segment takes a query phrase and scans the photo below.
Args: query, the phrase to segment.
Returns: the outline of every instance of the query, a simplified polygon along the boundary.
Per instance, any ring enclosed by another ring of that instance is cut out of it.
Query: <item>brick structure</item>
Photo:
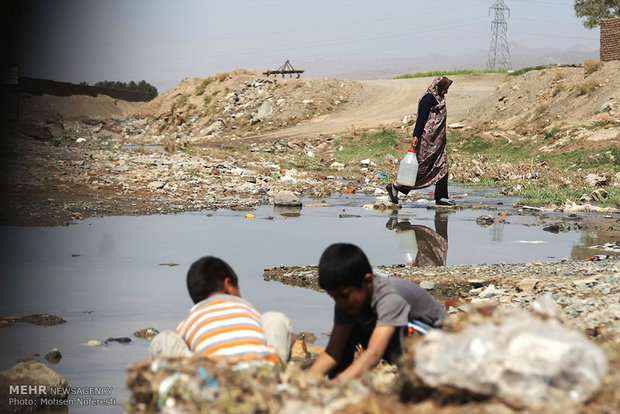
[[[605,61],[620,60],[620,18],[612,18],[610,19],[603,19],[600,23],[600,60]]]

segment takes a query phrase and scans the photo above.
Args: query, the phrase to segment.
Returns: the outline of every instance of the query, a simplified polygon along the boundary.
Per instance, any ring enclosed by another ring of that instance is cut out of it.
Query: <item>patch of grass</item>
[[[586,76],[587,76],[601,69],[603,65],[601,61],[589,59],[589,60],[584,61],[584,72]]]
[[[491,141],[478,137],[460,140],[461,149],[465,152],[474,155],[484,155],[490,159],[494,159],[500,161],[520,161],[531,158],[531,151],[529,147],[524,144],[511,142],[505,139],[499,139]],[[459,145],[459,140],[454,144]],[[449,137],[449,142],[452,140]]]
[[[544,185],[536,184],[534,185],[527,185],[513,194],[521,197],[521,204],[534,205],[552,205],[550,204],[560,205],[564,204],[567,200],[576,201],[582,196],[582,191],[564,187],[555,187]]]
[[[575,87],[576,95],[576,96],[580,96],[589,95],[597,89],[599,85],[595,82],[591,80],[587,80],[579,84]]]
[[[516,195],[521,197],[521,204],[528,205],[562,205],[567,201],[577,202],[585,192],[582,190],[560,186],[544,185],[537,184],[535,185],[527,185],[519,191],[513,193],[512,195]],[[620,189],[610,187],[606,189],[608,193],[608,198],[604,200],[595,202],[594,204],[613,205],[620,203]]]
[[[357,137],[343,138],[337,138],[334,143],[336,148],[343,146],[342,151],[336,151],[335,156],[336,160],[343,163],[365,159],[381,160],[385,155],[390,154],[398,158],[402,155],[398,151],[398,145],[400,142],[400,137],[395,131],[389,130],[385,130],[369,134],[363,134]]]
[[[204,79],[198,86],[195,90],[194,94],[197,96],[203,95],[208,85],[213,82],[214,79],[211,77]]]
[[[545,161],[564,169],[583,169],[588,170],[593,169],[612,168],[620,172],[620,148],[613,148],[607,151],[600,151],[593,153],[589,153],[584,150],[577,150],[568,152],[553,154],[544,154],[537,156],[537,159]]]
[[[527,67],[516,70],[509,72],[508,73],[509,76],[520,76],[528,72],[538,70],[543,70],[547,68],[544,66],[534,66],[532,67]]]
[[[478,187],[497,187],[498,184],[497,181],[492,178],[486,177],[482,177],[479,182],[475,183],[467,183],[467,186]]]
[[[497,73],[506,73],[506,71],[495,71],[472,69],[464,69],[462,70],[440,71],[433,71],[421,72],[398,75],[393,79],[404,79],[419,78],[432,77],[447,76],[470,75],[477,75]]]

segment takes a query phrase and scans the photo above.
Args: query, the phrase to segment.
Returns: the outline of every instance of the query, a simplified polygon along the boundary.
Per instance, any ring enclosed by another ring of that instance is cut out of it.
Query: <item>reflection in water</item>
[[[386,224],[387,228],[394,231],[398,241],[403,257],[408,265],[421,267],[432,266],[445,266],[447,257],[448,245],[448,216],[446,212],[436,211],[434,221],[435,231],[426,226],[418,224],[413,224],[407,219],[399,220],[398,213],[394,213],[390,218]]]

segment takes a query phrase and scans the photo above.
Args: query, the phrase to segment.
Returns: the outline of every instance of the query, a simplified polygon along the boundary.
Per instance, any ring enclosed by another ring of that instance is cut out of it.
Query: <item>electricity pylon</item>
[[[489,10],[489,15],[493,14],[493,19],[491,25],[491,41],[488,59],[488,69],[492,71],[499,70],[508,70],[512,68],[511,58],[508,40],[508,28],[507,17],[510,18],[510,9],[503,0],[496,0]]]

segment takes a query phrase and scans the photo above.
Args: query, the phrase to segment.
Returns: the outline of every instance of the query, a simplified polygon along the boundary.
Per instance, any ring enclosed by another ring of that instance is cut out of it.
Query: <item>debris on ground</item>
[[[318,412],[322,413],[337,412],[347,406],[359,402],[370,394],[370,387],[362,381],[352,381],[342,385],[336,385],[315,377],[302,370],[295,364],[290,364],[283,371],[270,366],[262,366],[238,369],[222,361],[217,361],[197,356],[189,358],[161,358],[133,365],[128,369],[127,384],[131,392],[130,406],[132,412],[146,412],[176,410],[183,412],[207,412],[215,414],[244,413],[285,413],[292,414]]]
[[[56,364],[61,361],[62,355],[58,348],[54,348],[45,354],[45,359],[49,362],[55,364]]]
[[[105,345],[107,345],[113,342],[119,343],[122,344],[127,344],[131,342],[132,341],[131,338],[127,337],[108,337],[104,342]]]
[[[488,398],[497,397],[511,407],[520,408],[544,408],[551,411],[565,405],[574,405],[588,401],[601,387],[608,368],[607,356],[600,348],[580,333],[566,328],[556,320],[545,316],[541,317],[517,309],[504,314],[487,306],[478,311],[472,324],[463,327],[460,332],[432,331],[416,344],[410,352],[414,355],[414,369],[403,371],[416,376],[412,379],[403,374],[403,382],[410,387],[420,383],[434,390],[449,389],[451,393],[461,391],[476,398]],[[463,320],[458,321],[459,325],[464,326]]]
[[[145,339],[149,341],[158,334],[161,332],[155,328],[150,327],[148,328],[141,329],[133,333],[135,337]]]

